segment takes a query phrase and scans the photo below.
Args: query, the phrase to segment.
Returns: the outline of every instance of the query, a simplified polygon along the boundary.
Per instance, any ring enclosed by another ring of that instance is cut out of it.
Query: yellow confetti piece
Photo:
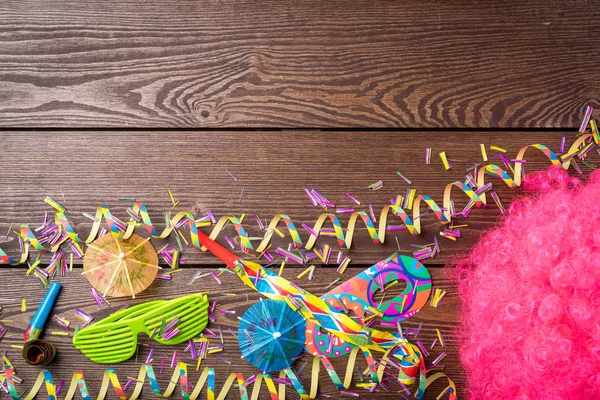
[[[162,273],[169,275],[170,275],[183,271],[182,267],[177,269],[167,270],[165,271],[164,269]]]
[[[69,333],[67,332],[56,331],[52,331],[51,334],[51,335],[60,336],[69,336]]]
[[[11,345],[11,348],[16,349],[21,349],[22,351],[23,347],[22,345]]]
[[[440,301],[443,299],[447,292],[438,288],[436,288],[436,289],[433,296],[431,301],[431,305],[436,308],[440,307],[439,306]]]
[[[279,271],[279,276],[282,276],[282,274],[284,270],[286,263],[284,260],[281,264]]]
[[[21,310],[21,312],[26,312],[27,308],[26,303],[26,299],[22,299]]]
[[[299,279],[300,279],[306,275],[307,274],[314,271],[315,268],[314,265],[311,265],[311,266],[307,268],[296,277]]]
[[[284,238],[285,237],[284,233],[279,230],[278,228],[274,228],[274,231],[282,238]]]
[[[439,329],[435,328],[437,334],[438,340],[442,347],[445,347],[444,341],[441,333]]]
[[[446,170],[448,170],[452,167],[447,158],[446,152],[440,152],[439,155]]]
[[[177,269],[179,265],[179,254],[180,254],[178,250],[175,250],[173,253],[172,260],[171,269]]]
[[[416,190],[412,188],[410,188],[409,190],[408,188],[408,194],[407,207],[410,211],[411,210],[413,209],[413,205],[416,193]]]
[[[488,157],[486,151],[485,145],[484,144],[480,144],[481,153],[482,155],[483,161],[487,162],[488,161]]]
[[[70,255],[70,264],[69,269],[71,273],[73,268],[74,255],[72,252]]]
[[[26,273],[27,277],[28,276],[36,269],[39,264],[40,266],[41,261],[40,260],[36,260],[31,266]]]
[[[500,147],[494,146],[490,146],[490,149],[504,153],[508,152],[507,151],[506,149]]]
[[[373,383],[357,383],[355,386],[358,388],[371,388],[377,384]]]
[[[176,205],[176,202],[174,198],[170,189],[166,189],[168,190],[168,193],[173,205]]]

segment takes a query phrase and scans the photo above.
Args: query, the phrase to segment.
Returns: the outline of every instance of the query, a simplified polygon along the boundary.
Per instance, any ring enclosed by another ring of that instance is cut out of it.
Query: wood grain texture
[[[596,50],[600,44],[600,27],[591,21],[598,20],[598,8],[582,0],[561,1],[499,2],[493,0],[464,2],[414,1],[210,1],[64,1],[2,1],[0,13],[0,127],[369,127],[472,127],[576,127],[587,103],[598,107],[600,60]]]
[[[88,292],[89,284],[76,268],[70,276],[60,278],[63,288],[53,311],[75,323],[74,308],[79,308],[100,319],[126,305],[157,299],[167,299],[194,292],[209,291],[209,300],[219,301],[218,309],[233,310],[235,315],[216,313],[217,321],[208,325],[214,332],[221,326],[225,343],[225,352],[209,356],[203,365],[217,368],[217,392],[221,388],[225,377],[231,372],[242,372],[246,378],[258,373],[256,369],[240,358],[240,354],[236,339],[228,332],[228,328],[237,331],[237,316],[241,316],[248,306],[256,302],[260,296],[246,287],[235,275],[224,273],[222,277],[223,285],[219,286],[212,280],[198,280],[191,286],[186,285],[195,271],[190,268],[174,275],[173,281],[157,281],[135,299],[110,299],[111,307],[99,309]],[[0,319],[12,321],[3,323],[10,329],[0,344],[0,352],[6,351],[9,358],[14,364],[18,375],[25,380],[24,386],[30,387],[39,373],[39,369],[25,364],[18,350],[9,346],[22,344],[22,335],[43,296],[43,292],[33,277],[25,277],[23,268],[2,268],[0,275],[0,286],[2,290],[2,298],[15,298],[16,302],[0,302],[6,309]],[[441,364],[446,366],[446,371],[457,385],[461,398],[465,382],[463,373],[458,361],[457,344],[453,331],[457,320],[457,296],[455,284],[448,272],[437,269],[430,269],[435,286],[447,290],[448,294],[437,309],[427,305],[414,317],[403,323],[404,327],[417,328],[422,321],[423,325],[419,338],[428,349],[436,337],[435,328],[440,329],[446,342],[445,348],[436,345],[427,361],[431,361],[442,351],[446,351],[448,355]],[[63,379],[68,383],[75,368],[83,370],[93,399],[98,392],[103,371],[107,366],[92,363],[72,346],[72,337],[51,336],[52,331],[73,332],[52,321],[47,324],[43,338],[55,344],[58,350],[58,358],[48,367],[56,381]],[[140,334],[138,362],[146,359],[150,346],[155,347],[154,366],[159,369],[163,355],[169,360],[162,375],[157,375],[162,388],[166,387],[173,371],[168,366],[174,350],[183,351],[185,346],[161,346]],[[297,281],[303,288],[317,295],[325,293],[324,285],[330,280],[321,270],[312,282]],[[114,366],[123,385],[128,376],[137,376],[140,364],[132,359]],[[338,398],[340,394],[322,368],[319,380],[320,393]],[[350,389],[359,391],[369,399],[399,399],[398,391],[400,387],[390,382],[390,387],[394,393],[377,393],[371,395],[360,389]],[[426,399],[434,399],[445,386],[440,380],[426,394]],[[283,276],[292,280],[302,269],[286,268]],[[333,360],[335,369],[343,374],[345,358]],[[301,375],[306,388],[310,379],[310,363]],[[346,270],[344,277],[348,279],[360,270],[355,268]],[[27,311],[22,313],[20,307],[21,298],[27,299]],[[191,381],[195,383],[200,374],[190,369]],[[217,355],[233,362],[230,366],[217,359]],[[304,361],[312,362],[311,357],[305,356],[297,363],[301,366]],[[235,293],[236,297],[222,297],[217,293]],[[143,398],[152,398],[151,392],[146,387]],[[238,395],[232,393],[227,399],[239,399]],[[214,338],[210,342],[216,345],[221,340]],[[365,362],[359,360],[357,365],[366,366]],[[353,382],[359,381],[355,371]],[[115,398],[114,393],[109,392],[110,399]],[[297,395],[292,394],[289,398],[296,399]]]
[[[3,193],[0,209],[0,247],[14,256],[18,251],[16,236],[3,237],[12,222],[14,228],[24,222],[36,227],[43,222],[44,213],[54,210],[42,201],[48,195],[61,202],[63,189],[68,217],[82,237],[87,238],[92,222],[81,214],[85,212],[93,214],[98,206],[107,204],[115,215],[127,220],[126,208],[133,203],[116,200],[122,196],[131,196],[146,204],[157,228],[165,227],[163,213],[172,207],[167,188],[180,200],[179,210],[192,211],[198,219],[209,208],[216,216],[248,214],[244,224],[251,237],[263,235],[251,215],[255,213],[270,220],[275,214],[286,213],[295,221],[302,240],[306,241],[309,235],[300,225],[304,222],[312,226],[324,209],[312,207],[302,188],[316,188],[339,206],[368,211],[368,204],[379,210],[398,194],[405,194],[408,185],[394,173],[400,171],[411,180],[418,194],[427,194],[441,204],[445,185],[456,180],[464,181],[465,168],[481,161],[479,143],[508,147],[507,157],[512,158],[523,145],[542,143],[558,151],[562,134],[554,132],[490,132],[486,133],[410,132],[406,133],[384,132],[201,132],[49,132],[42,134],[30,132],[3,132],[0,137],[3,155],[0,159],[0,183]],[[410,254],[414,249],[410,244],[430,244],[443,226],[431,213],[422,217],[423,231],[420,236],[412,236],[407,232],[387,232],[385,244],[374,245],[363,225],[359,224],[351,250],[344,252],[356,263],[369,265],[398,250],[394,237],[398,237],[402,254]],[[469,250],[484,230],[494,227],[500,214],[491,199],[490,206],[475,210],[466,218],[456,218],[456,223],[469,225],[461,229],[462,237],[455,242],[440,237],[442,255],[426,262],[445,263]],[[544,170],[550,164],[542,153],[531,150],[526,154],[528,171]],[[215,263],[212,255],[188,249],[184,254],[191,265]],[[512,191],[502,181],[492,179],[496,191],[506,204],[521,191]],[[455,167],[445,172],[438,154],[445,150]],[[424,165],[425,147],[433,147],[432,165]],[[290,241],[289,235],[282,239],[273,236],[273,246],[286,246]],[[462,209],[469,198],[456,194],[456,210]],[[381,179],[385,188],[374,192],[366,186]],[[337,240],[323,236],[316,244],[328,243],[338,250]],[[357,207],[344,194],[349,193],[363,203]],[[339,214],[342,226],[346,227],[349,214]],[[234,228],[230,225],[223,233],[235,237]],[[400,218],[391,216],[390,224],[402,224]],[[224,170],[228,169],[238,178],[236,183]],[[153,240],[156,247],[162,247],[161,240]],[[222,234],[218,240],[225,244]],[[146,234],[142,227],[137,231]]]

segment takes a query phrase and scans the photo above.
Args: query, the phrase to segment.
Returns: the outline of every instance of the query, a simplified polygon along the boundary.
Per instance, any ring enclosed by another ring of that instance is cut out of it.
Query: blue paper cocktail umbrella
[[[279,371],[292,365],[294,358],[301,354],[304,347],[306,322],[303,316],[292,310],[283,300],[261,300],[250,307],[240,319],[240,323],[238,331],[238,340],[241,352],[244,358],[262,371],[267,372]]]

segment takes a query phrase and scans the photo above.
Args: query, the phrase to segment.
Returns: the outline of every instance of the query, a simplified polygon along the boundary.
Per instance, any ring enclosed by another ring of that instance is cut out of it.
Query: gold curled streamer
[[[259,400],[261,386],[264,381],[270,393],[276,395],[281,400],[285,400],[288,385],[279,382],[278,391],[271,378],[262,374],[257,374],[249,400]],[[314,399],[318,396],[319,376],[321,368],[321,360],[314,356],[311,368],[310,388],[307,392],[302,388],[305,393],[298,392],[302,400]],[[211,399],[225,400],[236,380],[240,382],[245,381],[241,373],[230,373],[218,394],[208,388],[207,397]],[[33,400],[40,392],[44,383],[48,394],[55,394],[55,387],[47,379],[45,371],[41,371],[27,395],[23,400]],[[179,383],[183,370],[187,381],[187,368],[181,363],[174,370],[167,387],[162,393],[154,392],[156,397],[167,398],[172,396]],[[97,400],[105,400],[111,386],[121,390],[120,382],[115,373],[110,373],[108,369],[104,372]],[[360,349],[356,346],[349,355],[342,386],[346,389],[350,388],[357,359]],[[87,388],[83,375],[79,372],[74,372],[64,400],[73,400],[82,383]],[[147,378],[146,365],[141,365],[132,395],[123,399],[136,400],[140,397]],[[192,392],[187,396],[191,400],[197,399],[205,387],[212,368],[205,367],[197,381]],[[439,378],[448,377],[443,373],[439,372],[427,378],[426,387]],[[376,374],[381,382],[387,364],[383,362],[378,367]],[[279,374],[279,378],[287,378],[287,373],[282,370]],[[390,356],[393,348],[384,354],[383,360]],[[6,377],[0,374],[0,382],[5,383]]]
[[[384,243],[389,211],[401,218],[410,234],[418,236],[421,232],[421,224],[420,220],[421,204],[424,200],[441,223],[445,224],[451,221],[452,190],[457,187],[478,205],[487,204],[486,192],[476,195],[472,190],[466,190],[461,182],[453,182],[446,185],[443,197],[443,210],[428,196],[420,195],[415,198],[412,210],[412,218],[398,205],[384,206],[380,214],[378,230],[368,229],[372,240]],[[523,166],[522,162],[516,162],[512,175],[493,164],[488,164],[480,168],[476,178],[478,187],[482,187],[486,184],[485,177],[486,173],[494,175],[502,173],[506,178],[501,178],[509,187],[514,188],[521,186],[523,177]],[[341,247],[350,249],[356,228],[356,220],[366,212],[360,211],[352,214],[348,223],[345,238],[341,226],[334,226]],[[560,165],[563,169],[568,170],[572,163],[572,158],[562,162],[558,156],[547,147],[539,144],[522,147],[517,155],[516,160],[525,161],[525,155],[529,148],[536,148],[544,153],[554,165]],[[274,216],[257,250],[260,253],[267,249],[275,228],[284,216],[282,213]],[[96,210],[94,223],[85,243],[89,243],[95,239],[101,227],[101,220],[109,209],[101,207]],[[591,139],[598,145],[598,138],[593,132],[580,135],[569,148],[566,155],[575,155],[580,147],[587,141]],[[26,262],[29,249],[27,238],[24,238],[24,247],[19,259],[14,260],[9,257],[0,249],[0,260],[7,264],[18,265]],[[179,212],[171,220],[171,224],[164,229],[160,234],[152,234],[154,238],[165,239],[171,234],[175,225],[184,218],[192,215],[186,212]],[[234,217],[222,217],[213,228],[209,236],[213,240],[217,238],[227,222]],[[313,228],[318,236],[325,222],[332,214],[324,213],[319,216]],[[64,223],[69,224],[63,212],[56,212],[55,217],[55,223],[60,226]],[[306,250],[313,249],[318,237],[311,234],[305,245]],[[135,231],[136,224],[129,223],[122,237],[127,238]],[[298,232],[294,232],[287,227],[297,243],[301,243]],[[149,228],[153,228],[148,217],[142,223]],[[52,252],[56,252],[62,241],[52,246]],[[249,244],[248,236],[242,237],[238,230],[241,239]],[[70,234],[72,240],[76,234],[73,230]],[[208,251],[205,247],[201,247],[201,251]],[[77,238],[75,245],[82,240]],[[371,218],[367,216],[368,221],[372,223]]]
[[[517,161],[515,164],[512,182],[505,182],[509,187],[513,188],[520,187],[524,176],[523,171],[523,163]],[[578,137],[565,154],[575,154],[581,145],[585,143],[588,139],[592,138],[596,143],[597,137],[592,134],[585,134]],[[489,164],[478,171],[477,184],[480,188],[485,185],[485,179],[486,171],[490,171],[493,164]],[[544,151],[532,145],[522,147],[517,155],[516,160],[524,161],[525,154],[529,148],[535,148],[541,151]],[[552,163],[561,166],[564,170],[568,170],[572,162],[572,157],[566,161],[561,163],[560,160],[556,163]],[[444,199],[444,204],[449,210],[450,199],[445,192]],[[480,197],[484,205],[487,204],[486,194],[482,193]]]

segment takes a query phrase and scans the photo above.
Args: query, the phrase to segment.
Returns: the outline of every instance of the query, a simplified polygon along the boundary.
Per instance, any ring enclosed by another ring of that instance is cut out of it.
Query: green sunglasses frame
[[[208,299],[205,293],[190,295],[170,300],[160,300],[143,303],[121,310],[98,322],[82,329],[73,336],[73,343],[86,357],[95,362],[103,364],[117,363],[125,361],[135,354],[137,346],[137,336],[141,333],[146,333],[148,336],[165,321],[176,317],[180,318],[177,327],[181,331],[168,340],[156,335],[151,338],[161,344],[174,345],[187,341],[200,334],[208,324]]]

